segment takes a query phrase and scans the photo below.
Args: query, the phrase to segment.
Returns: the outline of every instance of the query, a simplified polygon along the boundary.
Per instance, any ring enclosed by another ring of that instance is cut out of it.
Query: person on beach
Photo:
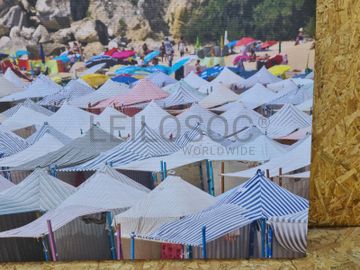
[[[187,52],[186,44],[183,37],[182,38],[181,36],[180,41],[178,44],[178,48],[180,55],[180,57],[183,57],[185,53],[186,50]]]
[[[164,62],[164,58],[166,53],[165,45],[163,41],[160,47],[160,53],[161,61]]]

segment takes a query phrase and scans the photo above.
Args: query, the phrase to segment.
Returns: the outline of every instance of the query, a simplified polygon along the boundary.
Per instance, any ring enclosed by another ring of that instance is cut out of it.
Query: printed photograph
[[[307,245],[314,83],[316,0],[18,0],[0,0],[0,262],[33,262],[131,260],[254,259],[289,259],[306,257]]]

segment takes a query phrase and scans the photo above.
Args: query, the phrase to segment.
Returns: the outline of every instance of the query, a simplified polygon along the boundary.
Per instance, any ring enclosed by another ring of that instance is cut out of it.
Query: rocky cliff
[[[108,43],[111,39],[122,36],[135,42],[143,41],[154,42],[161,40],[164,36],[171,35],[178,38],[181,31],[180,18],[185,10],[190,10],[193,4],[201,2],[203,0],[0,0],[0,50],[11,48],[36,47],[40,43],[46,44],[47,51],[73,40],[78,40],[84,45],[99,47]]]

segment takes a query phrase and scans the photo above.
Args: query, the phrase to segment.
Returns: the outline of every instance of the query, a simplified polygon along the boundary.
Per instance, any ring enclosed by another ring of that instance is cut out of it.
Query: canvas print
[[[306,256],[314,75],[315,0],[167,0],[119,0],[115,1],[95,0],[27,0],[21,1],[0,1],[0,65],[0,261],[36,261],[169,259],[178,260],[204,259],[297,258]]]

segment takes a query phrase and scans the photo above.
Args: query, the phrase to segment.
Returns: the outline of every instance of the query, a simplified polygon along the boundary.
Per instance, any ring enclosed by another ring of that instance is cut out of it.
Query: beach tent
[[[276,113],[269,118],[268,125],[266,128],[266,131],[269,136],[273,138],[280,138],[288,135],[299,129],[308,127],[312,125],[312,118],[307,114],[299,110],[291,104],[286,104]]]
[[[241,77],[233,72],[229,68],[225,67],[220,73],[213,81],[215,83],[220,83],[224,85],[228,88],[232,88],[234,86],[241,87],[245,84],[246,80]]]
[[[26,99],[25,101],[14,106],[7,110],[2,113],[4,115],[8,118],[14,115],[20,108],[25,107],[32,110],[45,115],[47,116],[51,116],[53,113],[53,112],[37,104],[30,99]]]
[[[157,100],[165,98],[168,96],[168,93],[164,91],[148,79],[144,79],[139,81],[129,93],[125,94],[121,94],[103,101],[96,105],[95,108],[104,108],[110,106],[124,106],[142,103],[146,102],[150,102],[152,100]]]
[[[292,214],[308,209],[308,201],[303,198],[296,195],[279,186],[264,176],[263,172],[259,171],[253,177],[245,182],[241,185],[229,191],[223,196],[211,207],[197,214],[161,226],[159,230],[149,235],[148,238],[161,241],[189,245],[198,246],[202,245],[202,237],[201,232],[204,225],[206,226],[206,241],[209,242],[219,238],[254,221]]]
[[[277,93],[286,93],[290,92],[299,88],[299,86],[292,78],[265,85],[267,86],[265,87]]]
[[[119,144],[122,140],[110,135],[106,132],[95,126],[89,129],[84,136],[76,139],[59,149],[20,165],[15,168],[17,170],[32,170],[36,168],[47,168],[53,166],[60,169],[61,168],[75,166],[86,162],[96,157],[103,152],[113,148]]]
[[[62,90],[54,94],[48,96],[44,98],[39,102],[38,103],[39,105],[48,106],[56,106],[60,107],[64,102],[68,102],[74,99],[92,94],[94,91],[93,89],[80,82],[77,80],[71,80]]]
[[[197,75],[192,71],[184,78],[184,81],[192,87],[196,89],[198,89],[208,84],[209,82],[205,80],[199,76]]]
[[[36,211],[45,212],[55,208],[63,201],[75,191],[75,187],[72,186],[56,178],[51,176],[44,170],[40,169],[36,169],[35,171],[18,184],[0,193],[0,215],[4,215]]]
[[[6,190],[7,189],[8,189],[15,186],[16,185],[12,183],[12,182],[0,175],[0,193]]]
[[[313,102],[313,98],[309,98],[311,99],[308,99],[301,103],[295,106],[298,109],[304,112],[310,112],[312,110],[314,101]]]
[[[185,216],[196,213],[208,207],[216,202],[216,198],[208,194],[177,176],[168,176],[164,181],[153,190],[147,194],[133,206],[128,210],[116,216],[115,217],[115,223],[121,224],[122,236],[127,237],[133,232],[139,237],[146,235],[157,229],[163,224],[171,221],[178,220]]]
[[[242,171],[233,173],[224,174],[225,176],[232,177],[247,178],[254,174],[258,170],[264,171],[269,170],[269,176],[274,177],[279,175],[279,169],[281,168],[283,174],[287,174],[296,170],[309,166],[311,161],[311,136],[308,136],[297,144],[294,148],[280,156],[275,158],[273,158],[269,161],[259,166]]]
[[[25,88],[25,90],[18,93],[15,93],[7,96],[0,99],[0,102],[8,102],[37,98],[42,98],[56,93],[62,89],[62,87],[54,82],[49,78],[46,76],[41,74],[30,84]]]
[[[83,108],[87,108],[95,105],[99,102],[106,99],[113,97],[120,94],[125,94],[129,92],[130,88],[125,84],[116,82],[110,79],[109,79],[98,89],[96,91],[89,94],[81,97],[75,98],[69,101],[69,104],[73,106]]]
[[[274,83],[281,81],[281,79],[271,74],[266,68],[267,67],[262,67],[258,72],[249,78],[248,78],[244,84],[245,88],[249,88],[253,86],[258,83],[264,85]]]
[[[266,124],[267,119],[263,116],[255,111],[251,109],[246,108],[242,103],[238,102],[231,103],[231,107],[219,116],[223,117],[227,121],[228,129],[228,135],[239,131],[247,127],[251,127],[255,125],[260,126],[265,122]]]
[[[53,128],[47,124],[44,124],[43,127],[27,139],[29,146],[25,149],[10,156],[0,159],[0,167],[16,167],[22,164],[24,164],[59,149],[65,145],[71,142],[71,139],[66,136]]]
[[[199,103],[202,107],[207,108],[211,108],[225,104],[230,102],[235,101],[240,97],[231,90],[221,83],[211,82],[208,86],[207,90],[205,91],[209,93],[210,94],[199,102]],[[204,93],[204,88],[200,88],[199,90],[200,92]]]
[[[2,126],[10,130],[17,130],[32,126],[41,126],[46,122],[48,121],[49,117],[49,116],[43,114],[26,107],[21,107],[17,112],[13,114],[13,115],[2,122]]]
[[[295,213],[283,216],[270,218],[267,223],[272,227],[276,239],[280,244],[285,249],[305,254],[307,250],[307,243],[308,221],[308,209]]]
[[[13,84],[17,86],[18,87],[23,88],[27,86],[27,83],[21,79],[21,78],[17,76],[11,68],[7,68],[5,74],[4,73],[4,78],[11,82]]]
[[[129,133],[130,135],[131,133],[131,118],[124,114],[111,107],[107,107],[100,115],[96,116],[94,121],[97,126],[103,130],[111,134],[116,137],[127,137]]]
[[[0,156],[5,157],[3,156],[8,156],[23,150],[29,146],[29,144],[24,139],[7,129],[1,125],[0,126]]]
[[[115,210],[120,211],[124,211],[132,206],[146,195],[148,190],[144,191],[144,187],[127,177],[119,173],[115,172],[109,173],[110,168],[105,167],[98,171],[77,188],[75,192],[60,204],[52,211],[50,211],[38,219],[22,227],[8,231],[0,233],[0,238],[15,237],[20,237],[37,238],[48,234],[47,220],[51,220],[53,232],[54,232],[78,217],[103,212],[107,212]]]
[[[279,140],[290,140],[297,141],[303,139],[308,135],[311,134],[312,130],[312,126],[307,126],[309,127],[302,128],[286,136],[279,138]]]
[[[157,156],[166,156],[179,150],[180,148],[174,143],[162,137],[157,133],[145,124],[143,124],[141,130],[137,132],[134,136],[124,143],[118,145],[108,151],[101,154],[97,157],[87,162],[80,165],[63,169],[63,171],[91,171],[99,169],[107,164],[111,164],[114,168],[131,162],[137,160],[145,159]]]
[[[78,108],[68,105],[64,104],[56,113],[49,117],[48,122],[49,124],[62,133],[71,138],[74,139],[83,135],[87,131],[89,130],[92,125],[94,118],[95,120],[95,115],[92,114]]]
[[[314,94],[313,89],[313,85],[309,85],[305,86],[300,86],[296,89],[291,91],[272,101],[271,104],[275,104],[277,105],[290,103],[288,104],[298,105],[310,99],[312,99]]]
[[[172,91],[170,95],[166,98],[161,100],[158,100],[157,103],[158,104],[162,107],[167,108],[175,106],[192,104],[193,103],[198,102],[205,98],[206,95],[201,93],[194,88],[193,88],[183,80],[181,80],[172,87],[171,91]]]
[[[173,78],[169,76],[162,72],[156,72],[151,74],[146,77],[148,79],[157,86],[161,88],[162,88],[168,85],[176,83],[177,81]]]
[[[1,97],[0,101],[12,101],[10,100],[6,100],[9,95],[11,96],[12,95],[24,91],[24,88],[18,86],[8,80],[3,76],[0,76],[0,90],[1,88],[0,97]]]
[[[257,83],[240,95],[238,99],[240,101],[247,107],[250,109],[254,109],[260,106],[268,103],[277,98],[277,94],[268,89],[261,84]]]

